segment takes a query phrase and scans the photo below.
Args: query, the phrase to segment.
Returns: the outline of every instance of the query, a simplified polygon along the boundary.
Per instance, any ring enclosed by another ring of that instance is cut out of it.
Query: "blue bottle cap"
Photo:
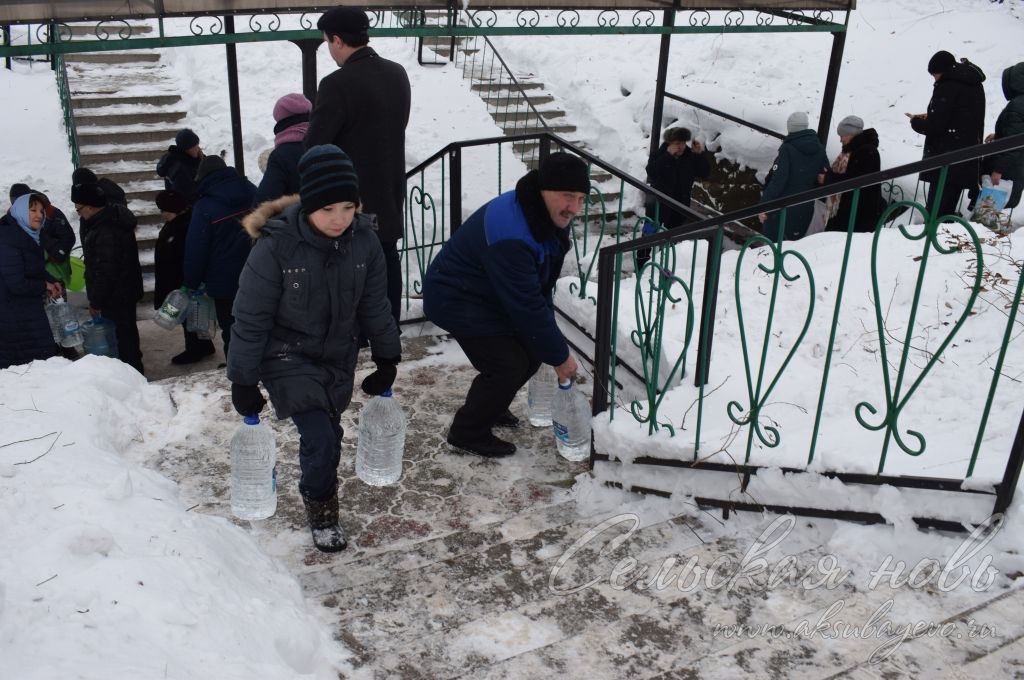
[[[382,392],[380,396],[389,398],[393,396],[392,389],[389,388]]]
[[[250,415],[244,416],[244,420],[245,424],[250,425],[256,425],[260,423],[260,420],[258,414],[253,414],[255,415]]]
[[[559,383],[559,389],[563,390],[567,390],[571,389],[573,384],[571,380],[563,384],[560,380]]]

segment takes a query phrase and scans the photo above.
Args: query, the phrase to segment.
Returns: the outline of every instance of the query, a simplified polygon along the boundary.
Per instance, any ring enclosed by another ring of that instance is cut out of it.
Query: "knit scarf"
[[[835,174],[842,175],[846,173],[850,155],[849,151],[843,151],[835,159],[831,167],[832,170]],[[833,218],[838,212],[840,202],[841,198],[841,194],[835,194],[827,197],[826,200],[827,215],[826,220]]]

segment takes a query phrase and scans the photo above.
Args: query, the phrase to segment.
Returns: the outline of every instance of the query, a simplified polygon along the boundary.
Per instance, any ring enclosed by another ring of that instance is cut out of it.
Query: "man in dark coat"
[[[60,296],[60,284],[45,270],[43,253],[39,240],[39,233],[42,226],[45,199],[41,195],[29,193],[16,198],[9,213],[0,218],[0,369],[54,356],[56,347],[43,305],[44,295]]]
[[[409,119],[411,92],[408,76],[401,65],[383,58],[367,45],[369,22],[364,10],[343,5],[324,13],[317,24],[339,69],[321,80],[305,140],[305,148],[328,143],[337,145],[351,158],[360,181],[363,212],[376,215],[379,237],[386,257],[388,274],[388,296],[396,322],[400,319],[402,292],[401,264],[397,246],[404,233],[405,168],[405,130]]]
[[[186,239],[192,214],[192,210],[185,197],[172,190],[163,190],[156,195],[155,201],[165,223],[160,229],[154,248],[154,270],[155,280],[153,302],[154,309],[159,309],[169,293],[183,286]],[[172,363],[178,365],[194,363],[216,352],[212,340],[199,338],[195,332],[189,330],[182,325],[185,341],[185,350],[171,358]]]
[[[984,139],[989,142],[1024,133],[1024,61],[1003,70],[1002,76],[1002,90],[1008,102],[997,118],[994,132]],[[986,158],[983,163],[986,173],[990,175],[994,186],[1004,179],[1013,181],[1013,189],[1005,208],[1009,209],[1018,205],[1024,188],[1024,149],[1018,149]]]
[[[166,189],[172,189],[184,196],[191,202],[195,200],[198,188],[196,176],[201,162],[204,156],[198,135],[189,128],[184,128],[175,135],[175,144],[168,147],[167,151],[158,162],[156,170],[158,176],[164,178]]]
[[[766,185],[761,198],[762,203],[816,188],[818,175],[829,167],[826,152],[814,132],[808,128],[808,115],[803,112],[795,112],[787,118],[787,135],[780,146],[778,154],[766,180]],[[783,240],[797,240],[805,235],[813,215],[814,206],[812,201],[786,209]],[[777,211],[769,215],[761,213],[762,233],[773,241],[778,240],[782,211]]]
[[[299,190],[298,162],[305,150],[303,142],[309,126],[309,121],[312,105],[306,97],[296,92],[278,98],[273,110],[273,116],[276,122],[274,129],[275,135],[274,143],[275,147],[268,157],[266,170],[257,190],[255,201],[255,205],[284,196],[296,194]]]
[[[79,231],[82,241],[86,269],[85,274],[86,288],[91,316],[101,315],[114,323],[120,360],[144,374],[138,329],[136,322],[136,305],[143,295],[142,277],[135,234],[137,219],[129,209],[117,204],[109,204],[97,182],[73,185],[71,198],[81,219]]]
[[[821,183],[826,185],[880,171],[879,139],[875,128],[864,129],[864,122],[860,117],[851,115],[843,118],[836,128],[842,145],[841,154],[832,167],[820,177]],[[861,188],[853,230],[860,233],[873,232],[885,207],[880,184]],[[847,192],[835,198],[838,202],[835,212],[826,225],[826,231],[848,231],[852,206],[853,192]]]
[[[953,55],[946,51],[939,51],[929,60],[928,71],[936,81],[926,114],[906,114],[914,131],[925,135],[923,159],[982,143],[985,117],[985,93],[982,85],[986,75],[975,65],[964,59],[957,63]],[[949,167],[939,204],[934,203],[941,169],[921,173],[921,180],[929,184],[925,206],[937,216],[952,214],[957,208],[963,191],[969,191],[976,187],[980,173],[980,164],[978,159],[957,164]]]
[[[452,236],[433,261],[424,278],[424,313],[430,320],[451,333],[479,373],[454,418],[447,439],[452,446],[487,458],[513,455],[517,447],[493,435],[492,426],[516,426],[518,421],[508,409],[516,394],[543,363],[553,366],[561,382],[571,379],[577,369],[567,343],[555,321],[552,292],[569,246],[567,227],[582,207],[590,185],[586,166],[577,156],[554,152],[538,168],[521,178],[514,190],[501,195],[477,210]]]
[[[126,194],[122,187],[113,181],[106,177],[98,177],[91,169],[84,167],[79,167],[72,173],[72,185],[88,183],[94,183],[98,184],[106,197],[108,204],[115,204],[127,207],[127,201]]]
[[[292,418],[299,432],[300,489],[316,547],[325,552],[341,551],[347,544],[340,524],[337,470],[343,433],[339,418],[351,400],[358,350],[356,338],[360,329],[368,336],[377,370],[361,382],[363,391],[376,396],[388,391],[395,380],[401,349],[398,331],[387,302],[385,260],[370,217],[356,212],[359,202],[359,184],[349,158],[334,145],[321,145],[306,152],[300,162],[301,185],[299,199],[291,195],[262,205],[244,219],[245,228],[256,241],[243,270],[235,303],[232,350],[228,358],[227,374],[232,383],[232,404],[243,417],[259,413],[265,404],[257,383],[266,386],[278,418]]]
[[[668,195],[684,205],[690,206],[693,186],[696,180],[706,178],[710,175],[711,167],[701,142],[693,141],[692,148],[686,144],[691,140],[691,131],[685,128],[670,128],[663,134],[663,142],[658,151],[652,155],[646,167],[648,182],[652,187]],[[658,216],[662,224],[669,229],[675,228],[693,219],[687,215],[676,211],[663,204],[658,209]],[[648,211],[649,216],[654,219],[653,201]]]
[[[197,177],[197,199],[193,208],[186,241],[184,268],[184,286],[195,291],[203,286],[207,295],[214,301],[218,323],[221,327],[225,358],[228,354],[233,320],[231,310],[238,287],[239,276],[249,254],[251,242],[240,221],[252,208],[256,190],[253,184],[216,155],[203,158]]]

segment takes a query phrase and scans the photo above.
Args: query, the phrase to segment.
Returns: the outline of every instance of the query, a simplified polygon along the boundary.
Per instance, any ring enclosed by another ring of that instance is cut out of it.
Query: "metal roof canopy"
[[[463,37],[497,35],[593,35],[644,34],[661,36],[651,137],[651,153],[658,149],[665,98],[677,100],[774,136],[782,136],[747,121],[671,93],[665,90],[672,34],[775,33],[805,32],[832,33],[833,40],[817,134],[824,143],[830,126],[850,11],[856,9],[856,0],[618,0],[490,0],[465,12],[461,0],[432,1],[368,0],[359,4],[371,15],[370,37],[452,37]],[[108,0],[39,2],[35,0],[8,0],[0,6],[0,52],[10,68],[10,57],[157,48],[218,44],[225,44],[236,168],[244,173],[236,53],[236,43],[289,40],[302,51],[303,91],[310,100],[316,99],[316,52],[323,39],[309,14],[319,14],[338,5],[299,5],[269,0]],[[11,25],[37,23],[37,43],[24,45],[11,45]],[[158,19],[159,37],[134,37],[129,20]],[[190,35],[166,35],[163,18],[194,17],[189,26]],[[95,40],[71,40],[73,32],[67,22],[95,22]],[[301,14],[301,30],[280,30],[279,14]],[[235,32],[235,17],[249,15],[249,31]],[[594,25],[581,25],[580,10],[596,13]],[[398,18],[398,26],[383,26],[386,9]],[[634,11],[631,22],[619,24],[621,11]],[[552,17],[539,14],[546,10],[559,12],[552,25],[542,25]],[[63,101],[66,119],[71,117],[70,101]],[[193,25],[200,19],[216,22],[214,26]],[[842,24],[834,20],[833,12],[843,12]],[[654,15],[659,10],[663,17],[659,26]],[[752,23],[746,23],[747,15],[757,13]],[[711,12],[725,13],[716,21]],[[460,12],[472,20],[460,22]],[[519,11],[508,25],[509,13]],[[72,138],[73,156],[77,142]]]
[[[106,19],[138,19],[215,14],[226,15],[260,13],[322,12],[342,3],[308,5],[268,0],[230,0],[226,1],[196,0],[60,0],[53,2],[40,2],[33,0],[7,0],[0,5],[0,24]],[[708,10],[770,10],[848,11],[856,8],[856,0],[681,0],[675,2],[660,0],[489,0],[480,6],[472,5],[469,10],[569,9],[584,10]],[[367,0],[356,4],[368,9],[400,9],[433,10],[462,9],[462,2],[451,3],[434,0],[403,2],[399,0]]]

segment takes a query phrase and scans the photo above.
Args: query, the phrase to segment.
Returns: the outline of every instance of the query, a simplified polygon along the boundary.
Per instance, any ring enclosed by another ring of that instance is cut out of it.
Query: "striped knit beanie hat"
[[[327,144],[311,147],[301,158],[298,165],[300,180],[300,202],[305,213],[309,214],[330,204],[342,202],[352,202],[359,205],[359,193],[358,180],[353,164],[347,155],[335,145]]]

